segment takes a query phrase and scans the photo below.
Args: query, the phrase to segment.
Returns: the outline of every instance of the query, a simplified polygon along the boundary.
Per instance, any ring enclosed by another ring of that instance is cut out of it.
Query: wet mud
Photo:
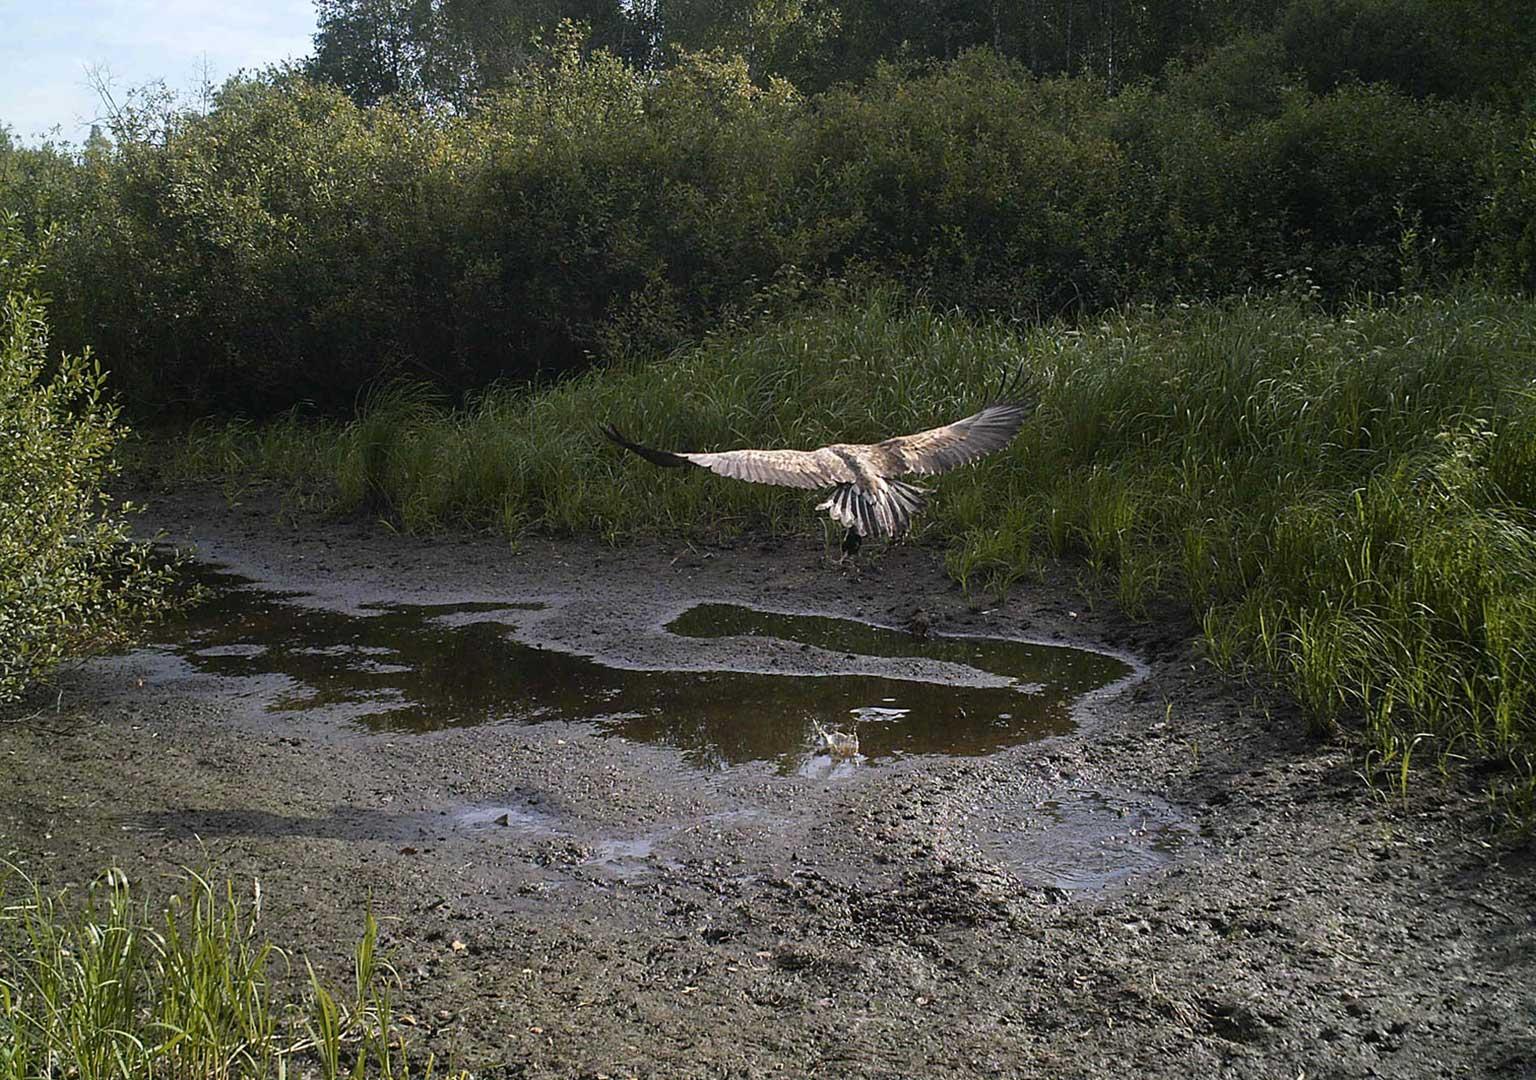
[[[158,492],[144,526],[197,553],[207,600],[138,649],[70,671],[42,707],[0,725],[0,847],[43,882],[61,887],[117,865],[152,896],[188,865],[263,883],[265,932],[344,976],[347,951],[371,907],[402,978],[398,1006],[417,1048],[485,1077],[1536,1076],[1536,943],[1529,850],[1489,835],[1476,780],[1426,778],[1406,798],[1373,793],[1347,745],[1312,736],[1283,701],[1220,677],[1199,658],[1177,610],[1134,624],[1069,578],[1022,585],[1003,601],[964,598],[944,577],[938,553],[910,545],[875,552],[857,579],[822,564],[815,540],[743,544],[721,549],[536,542],[515,550],[491,537],[402,538],[372,523],[284,518],[273,498]]]

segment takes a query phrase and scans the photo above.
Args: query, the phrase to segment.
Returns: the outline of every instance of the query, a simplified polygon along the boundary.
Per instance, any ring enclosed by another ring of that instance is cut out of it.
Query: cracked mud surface
[[[483,1077],[948,1077],[1536,1077],[1536,868],[1528,850],[1490,838],[1475,783],[1424,777],[1406,801],[1372,794],[1347,748],[1312,737],[1292,712],[1218,676],[1199,659],[1176,616],[1133,624],[1063,581],[1022,585],[993,610],[971,611],[931,550],[904,546],[875,557],[856,581],[823,566],[815,537],[717,549],[534,542],[515,552],[489,537],[402,538],[367,522],[281,521],[266,498],[232,506],[214,492],[157,495],[143,526],[292,602],[279,629],[427,613],[455,645],[444,658],[354,644],[380,672],[438,670],[428,723],[377,721],[406,706],[357,689],[316,644],[311,666],[257,678],[259,648],[234,635],[202,642],[203,664],[162,648],[94,661],[62,677],[60,709],[0,726],[0,846],[47,886],[84,882],[114,864],[155,896],[184,864],[263,883],[265,933],[341,976],[367,905],[380,917],[416,1045]],[[659,697],[648,725],[589,708],[518,719],[517,685],[492,699],[458,690],[494,677],[508,638],[548,652],[528,669],[559,689],[570,657],[601,658],[603,669],[885,675],[965,681],[964,665],[739,637],[668,637],[656,631],[698,602],[824,614],[897,627],[920,604],[937,639],[992,636],[1108,651],[1132,672],[997,748],[942,756],[922,742],[879,754],[866,727],[864,760],[837,761],[784,734],[784,706],[734,682],[687,700]],[[681,735],[671,716],[715,703],[739,723]]]

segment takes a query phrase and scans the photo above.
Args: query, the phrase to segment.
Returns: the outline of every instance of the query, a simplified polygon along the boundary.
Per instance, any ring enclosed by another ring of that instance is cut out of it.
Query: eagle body
[[[1007,445],[1022,426],[1033,404],[1016,393],[1010,399],[991,402],[975,413],[944,426],[868,444],[837,443],[810,450],[780,449],[745,449],[717,452],[669,452],[634,443],[610,424],[603,429],[608,439],[661,467],[701,467],[725,477],[751,482],[830,491],[825,500],[816,507],[847,528],[843,551],[852,554],[864,536],[900,537],[909,528],[912,518],[925,507],[929,492],[899,478],[940,474],[972,462]]]

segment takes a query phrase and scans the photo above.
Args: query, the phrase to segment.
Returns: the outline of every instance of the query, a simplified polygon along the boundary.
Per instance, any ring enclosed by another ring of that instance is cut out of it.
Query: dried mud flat
[[[537,619],[506,608],[515,630],[555,655],[620,655],[669,613],[700,599],[895,623],[921,604],[938,634],[991,634],[1100,648],[1138,658],[1135,676],[1076,704],[1075,729],[981,756],[910,755],[844,768],[785,769],[767,761],[699,769],[678,749],[558,719],[391,733],[271,708],[282,684],[196,672],[154,653],[94,662],[62,679],[59,709],[0,725],[0,846],[48,886],[82,882],[116,864],[154,895],[188,865],[263,883],[265,933],[342,975],[366,905],[380,917],[417,1047],[487,1077],[1019,1076],[1024,1077],[1536,1077],[1536,869],[1528,849],[1491,839],[1475,783],[1424,778],[1406,802],[1371,793],[1348,750],[1307,735],[1296,716],[1211,673],[1172,621],[1132,624],[1064,582],[1019,586],[995,611],[971,611],[931,550],[902,546],[874,559],[856,581],[822,566],[816,538],[714,549],[534,543],[517,552],[489,537],[403,538],[373,524],[281,520],[270,498],[230,504],[213,491],[155,495],[144,526],[316,611],[366,615],[380,602],[469,611],[541,601]],[[783,658],[758,642],[675,642],[681,666],[749,650],[746,667],[770,672]],[[755,703],[735,702],[750,725]]]

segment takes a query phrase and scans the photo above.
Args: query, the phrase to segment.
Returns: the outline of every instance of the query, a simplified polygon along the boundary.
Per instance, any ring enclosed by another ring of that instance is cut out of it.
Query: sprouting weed
[[[80,898],[45,893],[14,866],[0,862],[0,1032],[0,1080],[26,1080],[45,1075],[70,1075],[82,1080],[149,1080],[156,1076],[223,1078],[312,1075],[317,1064],[325,1077],[367,1076],[393,1080],[432,1074],[434,1061],[418,1062],[391,1023],[390,985],[396,977],[377,953],[378,923],[369,912],[354,956],[354,986],[340,998],[309,968],[312,988],[306,1000],[280,999],[268,969],[286,956],[258,934],[263,891],[255,883],[249,901],[240,900],[233,882],[215,885],[211,878],[190,871],[159,913],[133,896],[133,887],[119,871],[109,871]]]

